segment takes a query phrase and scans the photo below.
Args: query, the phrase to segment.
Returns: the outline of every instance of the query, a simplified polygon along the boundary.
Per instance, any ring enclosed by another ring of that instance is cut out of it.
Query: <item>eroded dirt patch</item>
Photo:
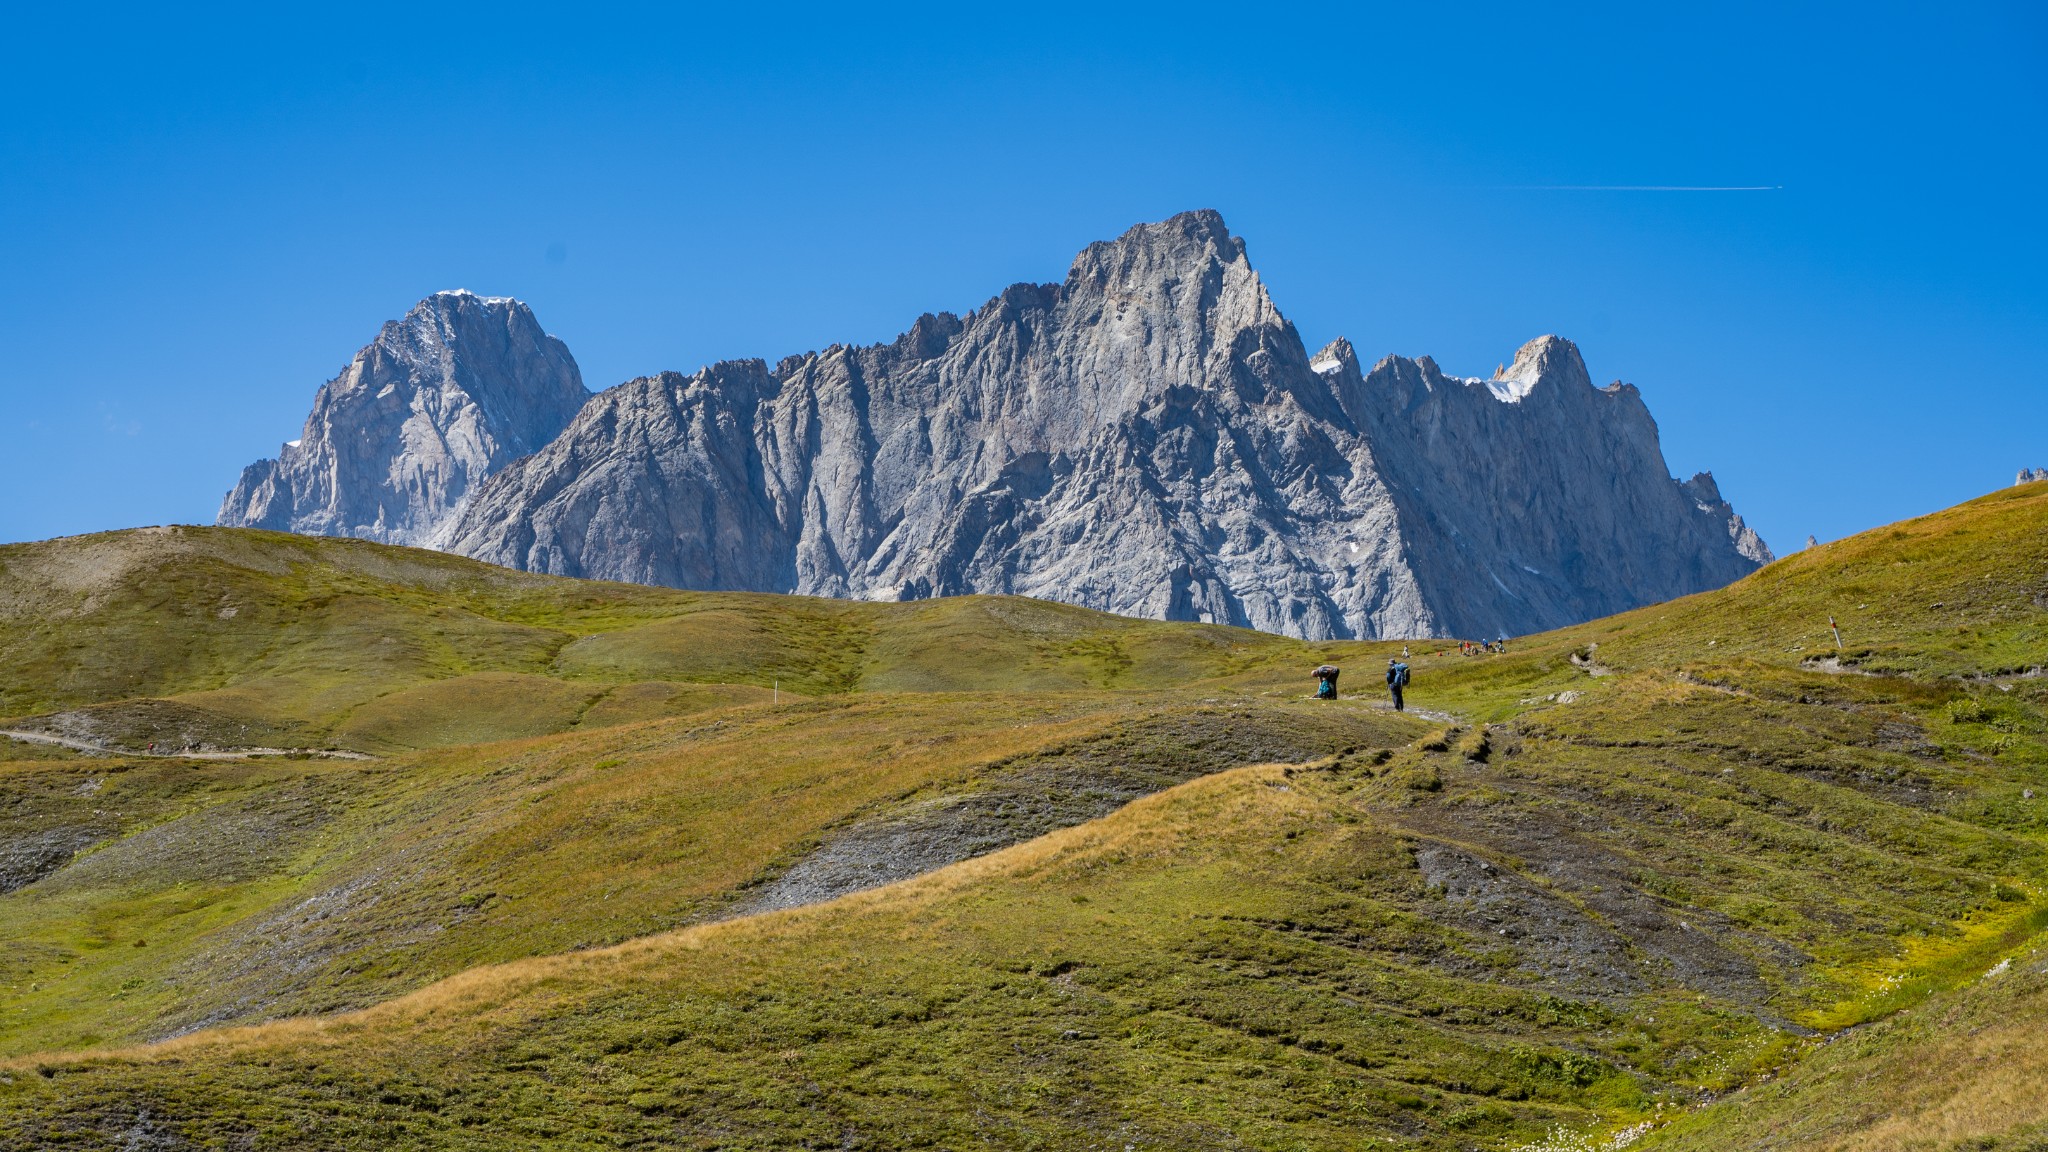
[[[15,834],[0,841],[0,895],[12,892],[36,882],[69,864],[76,854],[98,843],[111,833],[108,828],[91,824],[71,824]]]
[[[1490,938],[1515,952],[1525,973],[1538,979],[1558,982],[1576,992],[1614,997],[1639,991],[1647,984],[1626,939],[1571,902],[1550,894],[1513,871],[1455,846],[1426,841],[1416,849],[1415,861],[1425,883],[1442,894],[1444,905],[1435,918],[1477,936]]]
[[[1211,709],[1151,717],[1111,733],[1031,757],[998,764],[965,788],[947,795],[914,798],[856,818],[723,913],[722,917],[745,915],[813,903],[903,879],[1101,817],[1134,800],[1208,774],[1250,764],[1305,761],[1351,749],[1390,743],[1385,713],[1244,707]]]
[[[131,754],[153,750],[159,754],[182,752],[216,752],[255,748],[278,749],[318,743],[310,732],[293,728],[283,728],[239,718],[172,700],[140,699],[88,707],[11,721],[6,727],[59,739],[75,747],[86,747]]]
[[[44,883],[52,891],[87,887],[112,889],[140,885],[155,887],[205,881],[232,882],[265,873],[275,868],[330,820],[335,806],[313,783],[301,782],[195,811],[130,835],[49,874]]]

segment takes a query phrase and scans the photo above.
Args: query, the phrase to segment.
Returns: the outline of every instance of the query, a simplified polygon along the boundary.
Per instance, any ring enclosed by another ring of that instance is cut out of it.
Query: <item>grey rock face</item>
[[[1425,589],[1435,626],[1453,635],[1490,636],[1542,630],[1725,584],[1773,558],[1763,543],[1722,498],[1710,473],[1675,483],[1666,470],[1655,424],[1635,387],[1619,382],[1595,388],[1573,343],[1550,335],[1530,342],[1491,380],[1448,377],[1429,359],[1386,358],[1360,376],[1347,343],[1339,340],[1315,358],[1366,440],[1373,444],[1403,531],[1405,553]]]
[[[319,535],[344,535],[400,544],[433,545],[484,477],[553,440],[589,397],[565,344],[543,332],[524,303],[458,291],[438,293],[390,324],[337,377],[319,389],[301,439],[284,445],[278,458],[251,464],[224,501],[216,523]]]
[[[2037,482],[2048,481],[2048,469],[2034,468],[2022,468],[2018,470],[2015,486]]]
[[[596,396],[550,444],[490,476],[435,541],[473,557],[523,569],[706,589],[739,589],[887,599],[997,591],[1049,598],[1136,616],[1239,624],[1308,638],[1522,634],[1721,585],[1770,558],[1704,473],[1682,484],[1668,476],[1653,421],[1633,386],[1592,387],[1575,346],[1551,336],[1529,343],[1493,381],[1447,377],[1428,359],[1387,358],[1365,373],[1344,340],[1310,357],[1217,214],[1196,211],[1085,249],[1060,285],[1015,285],[969,316],[926,315],[890,345],[831,348],[768,365],[755,359],[634,380]]]

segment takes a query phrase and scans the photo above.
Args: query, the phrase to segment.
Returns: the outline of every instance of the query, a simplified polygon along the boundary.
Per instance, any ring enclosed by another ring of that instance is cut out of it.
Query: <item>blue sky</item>
[[[1597,381],[1625,378],[1644,389],[1674,473],[1713,469],[1725,492],[1779,551],[1940,507],[2010,482],[2017,467],[2048,465],[2048,19],[2039,5],[1574,5],[1121,7],[952,5],[882,9],[728,6],[703,14],[617,6],[337,6],[308,17],[274,5],[196,15],[103,7],[79,16],[14,10],[0,53],[0,541],[161,522],[208,522],[242,466],[297,434],[314,391],[388,320],[430,291],[455,287],[523,297],[575,353],[593,389],[661,369],[890,338],[922,311],[972,309],[1010,282],[1058,280],[1081,245],[1190,207],[1220,208],[1310,348],[1343,334],[1366,356],[1430,354],[1451,371],[1485,375],[1526,339],[1551,331],[1577,340]],[[1561,191],[1557,186],[1769,186],[1764,192]]]

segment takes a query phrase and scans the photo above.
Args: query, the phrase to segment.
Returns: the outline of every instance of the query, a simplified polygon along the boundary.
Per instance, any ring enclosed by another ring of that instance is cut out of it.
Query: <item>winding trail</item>
[[[153,751],[118,748],[84,740],[31,730],[0,729],[0,735],[24,742],[56,746],[97,754],[174,759],[237,760],[273,756],[290,756],[299,755],[323,758],[367,761],[377,759],[372,755],[355,751],[315,749],[288,749],[261,747],[210,751]]]

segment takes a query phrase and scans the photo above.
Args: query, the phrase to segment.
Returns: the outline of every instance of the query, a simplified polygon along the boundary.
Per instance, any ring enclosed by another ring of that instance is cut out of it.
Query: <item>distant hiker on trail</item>
[[[1315,698],[1321,700],[1333,700],[1338,698],[1337,685],[1340,669],[1335,666],[1326,664],[1316,668],[1313,674],[1319,679],[1319,685]]]
[[[1405,710],[1404,690],[1409,681],[1410,673],[1408,665],[1390,657],[1386,678],[1392,700],[1394,710],[1399,711]]]

